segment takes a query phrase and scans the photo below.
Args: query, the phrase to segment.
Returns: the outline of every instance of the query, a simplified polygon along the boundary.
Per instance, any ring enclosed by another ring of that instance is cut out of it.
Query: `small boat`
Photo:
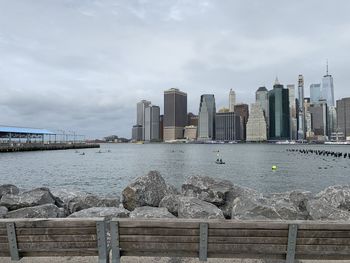
[[[218,164],[225,164],[225,161],[224,163],[222,159],[217,159],[215,163]]]
[[[84,151],[83,153],[79,154],[81,155],[85,155]]]

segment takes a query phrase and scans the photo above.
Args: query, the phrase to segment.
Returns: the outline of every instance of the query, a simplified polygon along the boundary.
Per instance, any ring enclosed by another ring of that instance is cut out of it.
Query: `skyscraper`
[[[321,140],[325,140],[328,135],[328,113],[327,104],[325,100],[322,100],[318,102],[320,103],[315,104],[311,104],[309,109],[311,116],[311,125],[314,136],[316,136]]]
[[[247,141],[256,141],[254,142],[262,141],[266,141],[267,139],[267,127],[263,110],[259,104],[255,103],[251,105],[249,117],[247,124]]]
[[[344,98],[340,100],[337,100],[337,126],[338,132],[342,132],[347,140],[350,140],[350,97],[346,98]]]
[[[145,110],[145,116],[144,120],[145,124],[144,128],[145,134],[145,141],[159,141],[160,139],[160,131],[159,133],[160,127],[160,110],[159,106],[149,105]]]
[[[296,104],[295,85],[293,84],[287,85],[287,87],[289,93],[289,97],[290,115],[290,139],[293,140],[297,140],[297,121]]]
[[[310,87],[310,102],[313,103],[318,103],[322,98],[321,84],[311,84]]]
[[[240,118],[236,113],[232,112],[223,112],[219,113],[216,113],[216,140],[225,141],[238,141],[242,139],[241,136]]]
[[[229,110],[230,112],[234,112],[234,107],[236,104],[236,96],[235,92],[231,89],[230,88],[229,99]]]
[[[215,118],[216,110],[215,99],[214,95],[210,94],[205,94],[201,96],[199,111],[198,133],[198,140],[214,140],[215,138]]]
[[[335,106],[334,95],[334,90],[333,79],[332,75],[329,74],[328,69],[328,61],[327,64],[326,75],[323,77],[322,82],[322,99],[326,100],[328,107],[333,106]]]
[[[246,140],[246,126],[248,121],[249,115],[249,108],[248,104],[244,104],[243,103],[239,104],[236,104],[234,108],[235,108],[234,111],[239,117],[240,115],[241,121],[241,129],[242,139],[245,140]]]
[[[145,140],[145,134],[144,127],[145,125],[144,120],[145,110],[150,104],[151,106],[151,101],[143,100],[141,100],[141,101],[137,103],[137,123],[135,124],[142,126],[142,131],[141,140]]]
[[[164,132],[163,137],[164,135],[164,141],[166,141],[178,139],[182,139],[184,135],[184,128],[187,123],[187,94],[175,88],[171,88],[171,89],[164,91]]]
[[[299,75],[298,80],[298,103],[299,101],[298,110],[298,139],[300,140],[304,140],[305,138],[305,118],[304,99],[304,80],[303,75]]]
[[[266,117],[266,121],[268,124],[269,109],[268,92],[269,91],[265,88],[267,87],[259,87],[257,91],[256,92],[256,103],[258,103],[262,109],[264,113],[265,119]]]
[[[272,90],[269,91],[269,118],[270,122],[269,129],[269,138],[272,140],[290,140],[290,123],[289,100],[289,94],[288,89],[285,89],[279,82],[277,77]]]

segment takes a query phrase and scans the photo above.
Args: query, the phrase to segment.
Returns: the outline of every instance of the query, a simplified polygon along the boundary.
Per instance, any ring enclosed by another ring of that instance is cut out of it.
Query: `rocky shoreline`
[[[216,219],[263,220],[335,220],[346,221],[350,220],[350,185],[340,186],[331,186],[316,194],[301,190],[264,195],[254,190],[236,185],[226,180],[219,180],[208,177],[194,176],[189,177],[182,185],[181,190],[167,184],[158,171],[151,171],[146,175],[138,178],[123,190],[121,198],[100,197],[93,194],[79,191],[57,190],[51,190],[43,187],[27,191],[22,191],[14,185],[0,185],[0,218],[28,218],[105,217],[109,219],[114,217],[125,218],[181,218]]]

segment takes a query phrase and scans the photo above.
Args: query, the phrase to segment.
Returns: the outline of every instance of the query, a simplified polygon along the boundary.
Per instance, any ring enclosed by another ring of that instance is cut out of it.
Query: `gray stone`
[[[310,200],[307,204],[307,209],[312,220],[342,220],[349,221],[350,219],[350,212],[336,208],[332,205],[328,204],[325,200],[326,199],[318,199],[314,200]]]
[[[57,198],[61,200],[65,209],[67,215],[86,209],[93,207],[118,207],[120,203],[119,198],[107,198],[99,197],[95,195],[89,193],[78,191],[73,191],[62,189],[63,190],[53,191],[53,193]]]
[[[130,218],[175,218],[175,216],[170,213],[166,208],[162,207],[163,208],[155,207],[144,206],[142,207],[138,207],[133,210],[130,214]]]
[[[5,218],[8,212],[8,209],[6,207],[2,206],[0,206],[0,218]]]
[[[213,179],[213,178],[205,176],[206,177],[196,176],[190,176],[185,182],[182,186],[182,192],[184,196],[195,197],[201,200],[217,205],[224,205],[226,200],[226,195],[233,189],[233,185],[230,181]]]
[[[0,185],[0,198],[4,195],[8,194],[17,195],[19,192],[19,188],[14,185],[10,184],[3,184],[5,185]]]
[[[267,200],[264,199],[248,198],[239,197],[234,200],[233,204],[232,213],[232,219],[260,219],[258,220],[280,219],[282,218],[274,207],[269,205]]]
[[[62,208],[58,208],[56,205],[52,204],[45,204],[43,205],[35,206],[31,207],[27,207],[12,211],[8,212],[6,216],[8,218],[53,218],[64,217],[64,212]]]
[[[178,216],[178,209],[179,203],[181,196],[182,195],[178,195],[170,194],[171,195],[167,195],[160,201],[159,206],[160,207],[164,207],[171,213],[176,216]]]
[[[317,197],[315,198],[322,199],[330,205],[336,208],[347,210],[349,211],[350,209],[350,185],[340,186],[341,185],[337,185],[335,186],[331,186],[322,191],[315,196]]]
[[[158,207],[161,200],[166,195],[169,190],[167,185],[165,181],[158,171],[150,171],[147,175],[137,178],[133,183],[129,185],[124,189],[122,193],[123,199],[123,204],[125,208],[131,211],[137,207],[146,206]]]
[[[69,217],[72,218],[84,218],[99,217],[103,217],[107,219],[107,220],[111,220],[113,218],[124,218],[129,217],[130,212],[122,207],[92,207],[87,209],[81,210],[70,215]]]
[[[178,217],[181,218],[188,218],[209,219],[224,219],[224,216],[221,210],[213,204],[206,202],[194,197],[181,197],[179,200],[178,213]]]
[[[48,188],[37,188],[32,190],[21,193],[17,195],[10,194],[6,194],[1,198],[0,202],[0,206],[5,206],[10,210],[14,210],[22,208],[36,206],[46,204],[56,204],[56,198],[53,196]]]

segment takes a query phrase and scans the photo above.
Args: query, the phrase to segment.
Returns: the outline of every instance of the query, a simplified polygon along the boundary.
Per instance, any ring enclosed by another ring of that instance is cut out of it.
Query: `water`
[[[86,152],[83,156],[73,150],[37,152],[5,153],[0,153],[0,184],[11,183],[27,189],[41,186],[82,190],[98,194],[118,195],[135,178],[145,174],[150,170],[158,170],[168,182],[180,188],[186,177],[193,175],[209,176],[229,180],[240,185],[253,188],[264,193],[286,191],[296,189],[302,189],[317,192],[330,185],[350,183],[350,159],[327,157],[286,152],[287,148],[303,148],[324,149],[350,153],[350,146],[326,146],[322,145],[304,146],[253,144],[190,145],[148,144],[141,145],[131,144],[102,144],[100,150],[104,153],[98,153],[99,149],[83,149],[78,152]],[[218,149],[221,157],[227,164],[223,165],[215,164]],[[271,165],[277,165],[277,171],[272,171]]]

